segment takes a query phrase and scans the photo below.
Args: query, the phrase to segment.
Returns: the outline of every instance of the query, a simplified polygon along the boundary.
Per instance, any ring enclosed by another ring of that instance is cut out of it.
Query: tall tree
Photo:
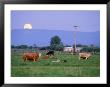
[[[50,44],[50,48],[51,50],[55,50],[59,51],[63,50],[63,46],[64,47],[62,42],[61,41],[60,37],[59,36],[55,36],[51,38]]]
[[[61,40],[59,36],[55,36],[51,38],[50,46],[51,45],[59,45],[61,42]]]

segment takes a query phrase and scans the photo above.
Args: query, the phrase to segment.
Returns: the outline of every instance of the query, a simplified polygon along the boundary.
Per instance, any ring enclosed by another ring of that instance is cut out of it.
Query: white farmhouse
[[[80,52],[81,51],[83,47],[76,47],[76,52]]]
[[[73,47],[64,47],[63,51],[66,52],[73,52]]]
[[[73,52],[74,51],[73,47],[64,47],[63,51],[66,52]],[[83,47],[76,47],[76,52],[80,52],[82,48]]]

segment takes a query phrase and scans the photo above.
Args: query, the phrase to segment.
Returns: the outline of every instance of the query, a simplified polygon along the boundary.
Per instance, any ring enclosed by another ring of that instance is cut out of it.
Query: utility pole
[[[75,28],[74,33],[74,41],[73,50],[73,54],[76,54],[76,31],[78,26],[74,26],[74,30]]]

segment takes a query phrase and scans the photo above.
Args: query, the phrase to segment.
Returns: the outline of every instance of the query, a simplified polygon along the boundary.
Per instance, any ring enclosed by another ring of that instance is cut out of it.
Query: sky
[[[12,16],[11,20],[12,24],[11,25],[12,29],[22,29],[24,25],[24,24],[28,23],[32,24],[33,29],[41,29],[58,30],[67,30],[69,31],[74,30],[74,26],[79,26],[77,30],[80,31],[88,32],[99,31],[100,27],[100,11],[96,10],[87,11],[85,10],[78,11],[72,10],[50,10],[52,11],[48,10],[42,10],[44,11],[40,10],[38,12],[38,10],[33,11],[29,10],[31,11],[25,11],[27,10],[21,11],[21,10],[19,11],[12,11],[11,14],[11,18]]]
[[[75,30],[74,26],[78,26],[76,32],[77,30],[77,43],[86,44],[91,44],[100,45],[100,11],[96,10],[13,10],[11,13],[11,39],[12,44],[17,45],[22,44],[26,44],[30,45],[33,44],[37,44],[40,46],[44,46],[49,45],[50,41],[50,38],[56,35],[60,36],[61,39],[63,43],[71,45],[73,44],[73,31]],[[26,25],[27,23],[32,25],[32,30],[28,31],[23,29],[25,23]]]

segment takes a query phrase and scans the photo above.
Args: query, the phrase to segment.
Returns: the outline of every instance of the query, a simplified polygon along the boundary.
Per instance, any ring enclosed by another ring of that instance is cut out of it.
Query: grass
[[[78,57],[78,55],[73,55],[64,53],[60,53],[56,52],[55,54],[55,58],[52,57],[48,59],[44,59],[40,58],[39,61],[35,62],[30,61],[24,62],[22,58],[22,52],[12,52],[11,59],[11,76],[14,77],[96,77],[100,76],[100,55],[94,55],[87,60],[83,59],[79,60]],[[50,62],[53,60],[56,60],[56,58],[61,60],[61,62],[57,63]],[[42,56],[45,56],[45,54],[43,51]],[[63,62],[63,60],[67,60],[67,62]]]

